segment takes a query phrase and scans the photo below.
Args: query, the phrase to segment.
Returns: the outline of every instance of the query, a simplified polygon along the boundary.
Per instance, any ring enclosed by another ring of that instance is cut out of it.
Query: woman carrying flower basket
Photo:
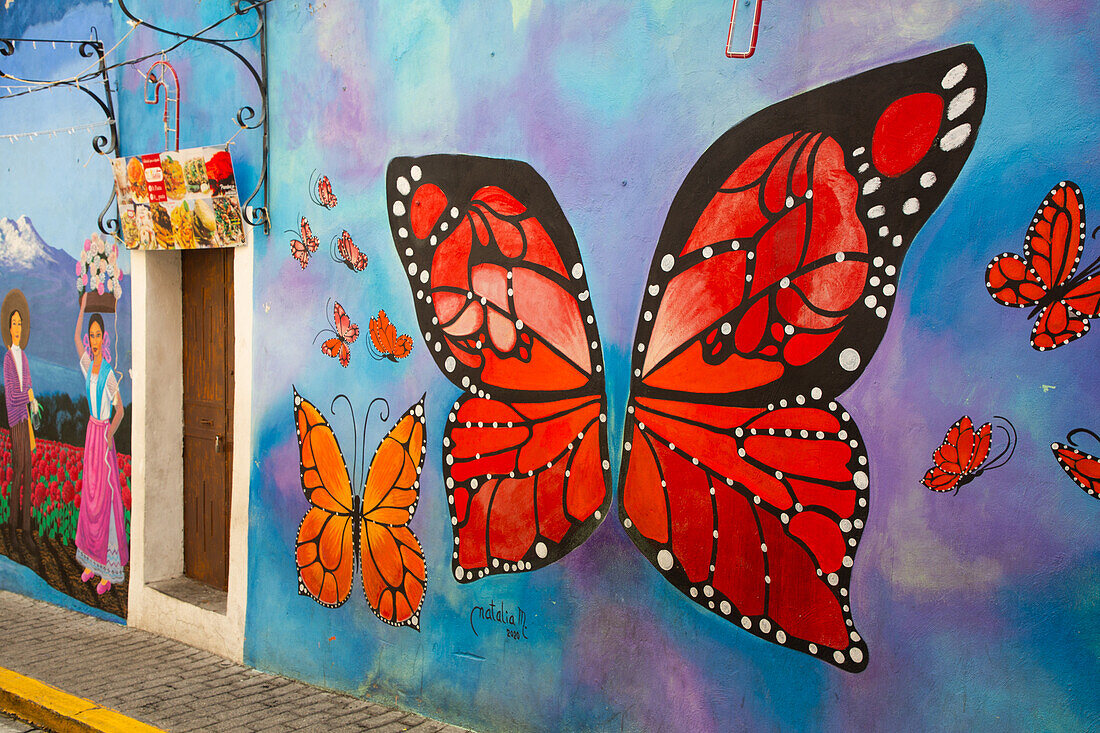
[[[100,315],[96,312],[90,317],[86,335],[82,338],[80,333],[88,300],[86,292],[82,297],[74,338],[86,384],[90,415],[86,436],[83,467],[83,495],[78,517],[76,537],[77,559],[84,569],[80,579],[86,583],[99,574],[100,580],[95,591],[102,596],[113,584],[125,581],[124,567],[128,564],[128,540],[125,534],[124,508],[114,436],[123,416],[123,407],[117,378],[111,366],[110,339]]]

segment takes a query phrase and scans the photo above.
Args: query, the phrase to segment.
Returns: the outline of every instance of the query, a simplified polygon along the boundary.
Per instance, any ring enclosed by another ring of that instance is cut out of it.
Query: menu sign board
[[[125,244],[130,249],[180,249],[239,246],[245,243],[241,210],[228,146],[213,146],[115,159],[112,162]]]

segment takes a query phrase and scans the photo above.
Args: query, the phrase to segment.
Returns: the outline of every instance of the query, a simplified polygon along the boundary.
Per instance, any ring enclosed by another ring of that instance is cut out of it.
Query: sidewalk
[[[94,618],[5,591],[0,591],[0,709],[53,731],[97,730],[128,731],[159,729],[173,733],[189,731],[371,731],[375,733],[465,733],[463,729],[361,699],[330,692],[278,676],[266,674],[175,641]]]

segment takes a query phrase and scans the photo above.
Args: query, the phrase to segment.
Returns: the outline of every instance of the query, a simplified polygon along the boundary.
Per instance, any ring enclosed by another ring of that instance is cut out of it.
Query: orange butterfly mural
[[[376,359],[385,358],[395,362],[408,356],[411,352],[413,345],[413,339],[408,334],[397,335],[396,328],[390,321],[384,310],[380,310],[377,317],[372,317],[369,322],[369,329],[371,338],[372,354]]]
[[[360,566],[364,593],[371,609],[380,620],[395,626],[409,626],[419,631],[419,618],[426,588],[425,560],[420,541],[408,526],[419,499],[419,479],[423,465],[426,441],[423,397],[397,420],[375,451],[364,480],[362,497],[353,493],[352,478],[332,428],[317,407],[294,390],[294,414],[300,454],[300,473],[302,488],[310,506],[299,527],[296,544],[296,561],[299,579],[299,592],[330,608],[340,607],[350,597],[356,565]],[[357,465],[353,454],[352,469]]]

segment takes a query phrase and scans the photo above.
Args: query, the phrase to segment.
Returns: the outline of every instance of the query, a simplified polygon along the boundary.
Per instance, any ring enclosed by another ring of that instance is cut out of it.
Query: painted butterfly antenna
[[[298,230],[285,230],[284,229],[285,233],[296,234],[301,238],[300,224]],[[302,217],[300,212],[297,217],[299,222],[300,222]]]
[[[310,176],[309,191],[309,199],[315,204],[319,206],[323,205],[316,191],[317,185],[320,179],[319,173],[317,169],[314,169]],[[317,178],[313,178],[316,174]]]
[[[1079,428],[1073,430],[1067,434],[1067,442],[1076,447],[1080,447],[1078,443],[1074,441],[1074,436],[1080,434],[1088,435],[1100,446],[1100,436],[1090,430],[1083,428]]]
[[[335,234],[330,241],[330,257],[332,261],[338,264],[344,264],[344,259],[339,256],[339,247],[338,242],[341,234]]]
[[[381,402],[384,410],[379,416],[380,421],[385,423],[389,420],[390,412],[390,407],[388,401],[380,397],[376,397],[369,403],[366,414],[364,418],[364,442],[362,454],[362,464],[360,472],[365,481],[366,442],[367,429],[367,425],[369,418],[370,412],[376,402]]]
[[[335,335],[339,336],[335,329],[335,323],[330,321],[330,328],[320,330],[315,335],[311,343],[315,344],[318,337],[323,333],[332,333]],[[331,298],[326,301],[326,314],[332,312],[332,300]]]
[[[1000,453],[995,456],[983,470],[990,470],[998,468],[1008,463],[1014,453],[1017,441],[1017,432],[1012,422],[1005,417],[995,415],[993,419],[1002,421],[1006,425],[998,424],[995,426],[1006,434],[1007,443]]]
[[[330,410],[335,416],[335,405],[337,401],[342,398],[347,404],[351,416],[351,420],[353,428],[353,459],[352,464],[353,474],[357,464],[358,456],[358,447],[359,443],[356,430],[356,422],[354,414],[354,409],[350,398],[345,394],[342,393],[334,397],[330,406]],[[354,475],[349,477],[351,479],[353,490],[356,483],[356,478]]]

